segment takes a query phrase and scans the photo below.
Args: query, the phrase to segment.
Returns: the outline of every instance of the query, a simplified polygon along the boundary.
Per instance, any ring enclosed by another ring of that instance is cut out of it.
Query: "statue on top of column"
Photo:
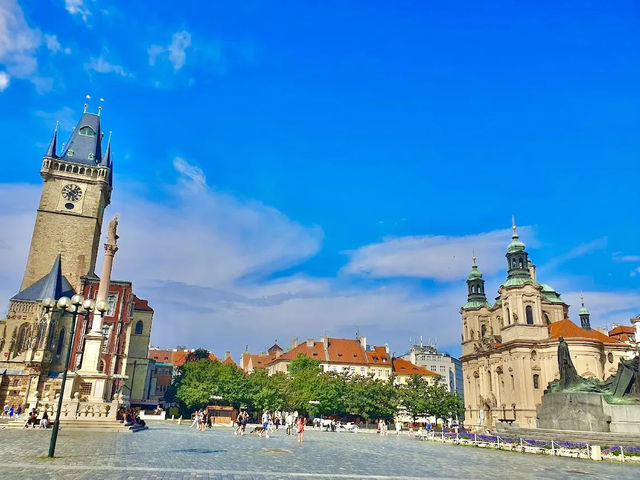
[[[119,237],[116,232],[118,224],[118,217],[116,216],[109,222],[107,230],[107,244],[116,245],[117,241]]]

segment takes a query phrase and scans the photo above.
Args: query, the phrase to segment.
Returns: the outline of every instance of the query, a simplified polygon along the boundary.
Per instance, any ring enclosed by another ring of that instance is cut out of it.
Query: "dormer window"
[[[90,160],[94,160],[95,157],[94,153],[89,153],[88,155],[88,159]]]
[[[72,156],[74,155],[74,151],[70,149],[70,150],[67,151],[67,156],[71,157]]]
[[[92,137],[95,136],[95,132],[91,127],[87,126],[84,126],[86,127],[82,127],[79,131],[79,134],[83,136],[88,136]]]

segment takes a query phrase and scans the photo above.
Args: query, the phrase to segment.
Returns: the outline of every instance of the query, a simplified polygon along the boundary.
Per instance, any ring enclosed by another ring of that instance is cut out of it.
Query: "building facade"
[[[75,331],[71,332],[71,314],[43,308],[42,301],[46,298],[70,297],[77,293],[95,300],[100,280],[94,273],[105,209],[109,205],[112,189],[112,165],[110,139],[103,154],[100,114],[89,113],[85,110],[62,152],[58,154],[56,129],[41,164],[42,190],[25,270],[19,292],[10,299],[7,317],[0,321],[0,402],[18,405],[36,404],[39,398],[53,400],[60,392],[61,376],[66,358],[67,345],[72,341],[72,354],[69,367],[70,375],[63,395],[70,400],[76,392],[82,397],[99,395],[105,402],[110,400],[118,373],[123,382],[128,381],[127,358],[146,354],[152,321],[152,311],[144,301],[146,309],[138,310],[130,281],[109,283],[109,300],[116,298],[105,318],[106,337],[102,339],[103,353],[93,375],[108,386],[104,392],[95,392],[95,384],[83,380],[92,376],[73,374],[81,367],[86,337],[93,319],[93,314],[78,314]],[[127,330],[137,316],[146,323],[141,334],[134,339],[135,330]],[[144,388],[129,387],[141,393]],[[140,348],[147,341],[147,347]]]
[[[590,328],[590,314],[583,304],[579,312],[580,327],[568,319],[569,307],[553,288],[537,281],[534,266],[529,259],[524,244],[519,238],[514,224],[512,240],[507,249],[507,280],[498,288],[498,296],[492,306],[486,299],[483,278],[474,260],[472,270],[467,279],[467,301],[460,310],[462,321],[462,364],[467,424],[478,429],[493,429],[501,419],[514,419],[522,427],[536,427],[536,409],[548,384],[559,377],[557,361],[557,349],[560,337],[564,337],[569,345],[572,359],[580,376],[604,379],[615,373],[619,359],[629,351],[630,346]]]
[[[402,356],[403,359],[407,360],[416,365],[423,366],[431,371],[439,374],[444,380],[444,382],[450,392],[454,392],[464,399],[464,386],[462,370],[462,364],[460,360],[446,353],[438,352],[434,345],[423,345],[422,342],[419,344],[411,345],[409,353]]]

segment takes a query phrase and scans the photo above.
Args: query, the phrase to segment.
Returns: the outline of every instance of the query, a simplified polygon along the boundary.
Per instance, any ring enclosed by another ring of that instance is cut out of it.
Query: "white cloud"
[[[552,269],[568,261],[588,254],[606,248],[608,240],[607,236],[587,242],[583,243],[563,254],[557,256],[545,263],[543,267],[545,269]]]
[[[186,51],[191,45],[191,34],[184,29],[173,34],[171,43],[166,47],[158,45],[151,45],[148,50],[149,61],[149,65],[155,66],[158,58],[166,56],[166,59],[172,64],[175,71],[179,70],[186,64]]]
[[[8,87],[10,83],[10,79],[9,75],[5,72],[0,72],[0,93]]]
[[[173,164],[175,169],[181,174],[183,178],[187,180],[186,184],[191,186],[198,190],[204,188],[206,181],[206,177],[202,169],[197,166],[189,164],[187,161],[178,156],[174,158]]]
[[[350,261],[343,269],[344,273],[376,278],[413,277],[434,279],[440,281],[450,281],[463,278],[470,272],[473,250],[477,257],[480,270],[489,275],[506,267],[505,253],[510,240],[511,230],[499,230],[491,232],[461,236],[426,235],[420,236],[394,237],[385,239],[381,242],[364,246],[352,252],[347,252]],[[532,229],[528,227],[520,227],[518,231],[521,238],[526,242],[534,242]]]
[[[22,10],[15,0],[4,0],[0,6],[0,64],[6,68],[6,75],[21,78],[27,78],[37,73],[37,66],[36,51],[41,43],[41,36],[38,31],[30,28],[27,24]]]
[[[578,309],[580,306],[580,294],[584,296],[585,305],[590,311],[590,318],[592,327],[605,327],[609,328],[613,323],[625,325],[630,325],[629,320],[640,312],[640,293],[635,291],[608,292],[596,291],[575,291],[562,294],[562,297],[567,303],[572,305],[571,314],[573,321],[579,324]]]
[[[72,15],[78,15],[83,21],[83,22],[87,23],[88,19],[92,14],[89,8],[85,5],[84,0],[65,0],[65,9]]]
[[[125,70],[121,65],[114,64],[109,62],[102,56],[99,57],[94,57],[90,58],[89,62],[85,64],[85,69],[95,71],[99,73],[114,73],[120,76],[124,77],[128,77],[133,76]]]
[[[58,40],[56,35],[46,34],[44,36],[44,40],[47,47],[51,52],[56,53],[60,51],[61,50],[61,46]]]

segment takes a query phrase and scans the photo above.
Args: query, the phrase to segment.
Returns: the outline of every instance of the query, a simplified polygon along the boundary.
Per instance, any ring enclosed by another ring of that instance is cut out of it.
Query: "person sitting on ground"
[[[41,419],[39,424],[39,428],[43,428],[45,429],[49,427],[49,424],[48,415],[46,411],[43,414],[42,419]]]

